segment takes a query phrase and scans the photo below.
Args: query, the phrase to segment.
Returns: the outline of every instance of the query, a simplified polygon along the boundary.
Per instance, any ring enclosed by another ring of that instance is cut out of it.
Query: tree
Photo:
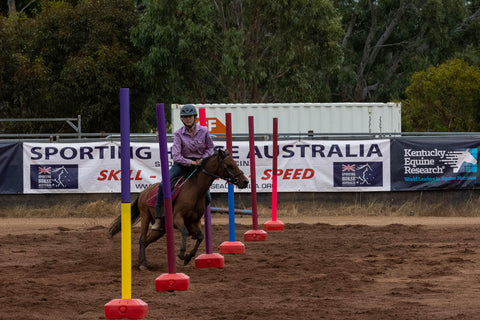
[[[88,132],[119,132],[119,88],[124,87],[134,88],[131,92],[131,104],[132,112],[141,113],[145,105],[143,101],[144,93],[134,87],[140,82],[140,75],[137,71],[136,62],[141,56],[141,52],[132,45],[129,38],[130,28],[136,24],[138,17],[132,1],[116,0],[100,0],[98,1],[82,1],[76,5],[62,1],[54,1],[44,2],[32,18],[16,16],[2,19],[0,34],[5,33],[5,41],[0,37],[0,43],[5,43],[7,62],[0,62],[1,80],[3,85],[0,92],[0,112],[4,117],[47,118],[70,117],[82,116],[82,130]],[[34,123],[28,132],[56,132],[64,129],[55,127],[47,123]]]
[[[388,0],[384,1],[362,0],[346,0],[336,2],[336,6],[342,14],[345,35],[342,43],[345,49],[345,61],[341,69],[332,80],[332,87],[336,88],[337,101],[387,101],[404,98],[404,91],[412,74],[417,71],[426,69],[429,65],[436,65],[452,58],[457,48],[451,33],[463,24],[470,26],[478,19],[470,13],[475,7],[469,7],[468,2],[453,0],[438,1],[434,0]],[[478,28],[476,34],[478,40]]]
[[[164,102],[227,102],[231,103],[288,101],[297,102],[329,100],[330,94],[324,75],[337,68],[343,58],[339,42],[341,38],[340,20],[331,2],[326,0],[306,0],[290,2],[279,0],[274,1],[258,0],[236,0],[218,1],[196,0],[167,1],[147,0],[146,10],[132,36],[133,43],[149,52],[139,63],[154,98]]]
[[[480,130],[480,80],[480,71],[478,67],[469,65],[465,62],[458,59],[452,59],[436,67],[430,67],[425,71],[417,72],[412,76],[411,83],[406,90],[407,99],[402,104],[402,111],[403,131],[438,131],[443,132],[460,131],[471,132]]]

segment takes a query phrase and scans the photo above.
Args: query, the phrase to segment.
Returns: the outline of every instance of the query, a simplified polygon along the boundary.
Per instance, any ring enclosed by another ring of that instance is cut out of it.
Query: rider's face
[[[192,115],[190,116],[183,116],[181,117],[183,122],[184,122],[185,125],[189,126],[193,124],[194,122],[194,116]]]

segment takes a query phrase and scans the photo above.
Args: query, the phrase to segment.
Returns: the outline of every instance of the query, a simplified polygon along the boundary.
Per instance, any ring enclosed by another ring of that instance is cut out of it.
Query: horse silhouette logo
[[[383,186],[383,171],[382,162],[348,162],[350,163],[334,162],[334,187],[376,187]]]
[[[30,177],[31,187],[33,189],[78,189],[78,165],[31,165]]]
[[[466,172],[477,172],[477,148],[473,148],[459,151],[448,151],[445,156],[445,159],[439,160],[445,164],[450,165],[453,169],[453,173]]]

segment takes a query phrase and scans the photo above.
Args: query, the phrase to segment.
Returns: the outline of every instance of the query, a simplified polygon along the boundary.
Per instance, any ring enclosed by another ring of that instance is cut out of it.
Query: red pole
[[[222,254],[243,254],[245,251],[245,247],[243,243],[239,241],[235,241],[235,214],[234,209],[234,185],[230,183],[228,185],[228,202],[229,224],[229,241],[224,241],[218,248]],[[231,113],[226,113],[226,141],[227,149],[231,155],[233,155],[232,148],[232,128]]]
[[[257,241],[266,240],[267,233],[262,230],[258,230],[257,202],[256,193],[256,171],[255,158],[254,125],[254,116],[249,116],[249,144],[250,166],[250,179],[251,191],[252,213],[252,224],[253,230],[247,231],[244,235],[244,241]]]
[[[195,260],[195,264],[196,268],[210,268],[214,267],[219,268],[224,268],[224,258],[221,254],[213,253],[212,244],[211,221],[211,209],[210,204],[206,208],[204,214],[205,243],[206,249],[206,253],[198,256]],[[199,108],[199,124],[205,127],[207,126],[206,115],[206,108]]]

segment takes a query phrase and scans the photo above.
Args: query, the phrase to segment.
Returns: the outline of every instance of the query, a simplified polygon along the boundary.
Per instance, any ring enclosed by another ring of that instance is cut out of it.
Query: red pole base
[[[107,319],[140,319],[144,318],[148,316],[148,305],[140,299],[115,299],[104,305],[105,317]]]
[[[269,221],[265,223],[264,224],[264,230],[267,231],[284,231],[284,223],[280,221]]]
[[[224,266],[224,257],[221,255],[217,253],[211,253],[209,254],[202,254],[198,256],[195,260],[195,267],[198,268],[223,268]]]
[[[189,288],[190,278],[186,275],[182,273],[167,273],[159,276],[155,281],[156,291],[184,291]]]
[[[218,248],[221,254],[244,254],[245,250],[245,247],[243,243],[239,241],[224,241]]]
[[[250,230],[244,233],[244,240],[247,241],[265,241],[267,237],[267,233],[265,231],[261,230]]]

